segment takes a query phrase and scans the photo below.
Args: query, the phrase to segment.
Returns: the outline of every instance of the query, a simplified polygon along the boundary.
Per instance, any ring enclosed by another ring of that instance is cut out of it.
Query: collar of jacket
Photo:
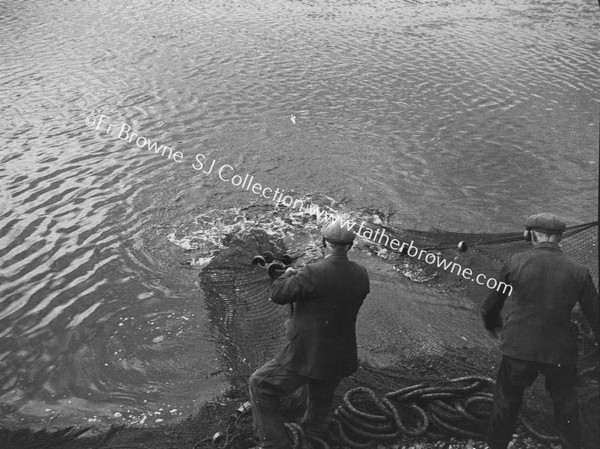
[[[340,254],[329,254],[325,256],[324,260],[328,260],[329,259],[333,261],[348,261],[349,259],[346,253],[342,255]]]
[[[534,249],[538,249],[555,251],[562,252],[562,250],[560,246],[556,243],[552,242],[542,242],[537,244],[534,248]]]

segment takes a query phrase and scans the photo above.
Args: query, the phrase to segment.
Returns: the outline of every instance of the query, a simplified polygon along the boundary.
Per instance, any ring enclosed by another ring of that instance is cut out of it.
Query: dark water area
[[[220,247],[222,237],[254,226],[275,234],[285,232],[287,210],[275,215],[266,209],[274,202],[232,184],[233,174],[254,176],[255,181],[293,196],[372,218],[374,213],[398,227],[475,232],[508,232],[521,229],[525,216],[547,210],[564,216],[570,226],[597,219],[600,76],[600,12],[596,1],[461,1],[273,1],[253,5],[237,1],[30,1],[0,0],[0,425],[7,427],[126,422],[152,424],[185,417],[229,385],[197,280],[199,270]],[[226,174],[227,182],[209,170],[211,161]]]

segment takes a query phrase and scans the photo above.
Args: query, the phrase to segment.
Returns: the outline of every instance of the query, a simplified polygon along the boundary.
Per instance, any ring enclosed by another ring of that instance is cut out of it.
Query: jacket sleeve
[[[507,295],[504,291],[500,291],[492,290],[482,305],[481,312],[485,328],[490,331],[492,331],[499,327],[503,327],[503,322],[500,314],[504,305]],[[504,264],[497,278],[499,280],[508,283],[508,277],[510,262],[510,260]]]
[[[599,301],[598,293],[591,277],[590,273],[586,269],[585,287],[579,303],[584,314],[594,334],[597,346],[600,344],[600,324]]]
[[[311,269],[307,266],[295,273],[285,272],[282,276],[275,280],[271,287],[270,300],[278,304],[283,304],[296,302],[306,298],[311,294],[314,288],[314,276],[311,275]]]

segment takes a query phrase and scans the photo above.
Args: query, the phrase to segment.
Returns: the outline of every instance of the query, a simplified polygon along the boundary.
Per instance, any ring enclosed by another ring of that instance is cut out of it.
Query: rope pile
[[[350,390],[345,394],[342,404],[333,412],[339,424],[334,424],[335,433],[344,445],[357,449],[371,447],[375,443],[397,440],[403,437],[418,437],[425,436],[434,441],[454,437],[483,439],[488,422],[493,398],[492,389],[494,382],[488,378],[476,376],[470,376],[450,380],[443,384],[433,385],[422,383],[388,393],[382,398],[378,398],[375,393],[367,388],[361,387]]]
[[[354,449],[365,449],[375,447],[379,444],[393,444],[407,438],[424,437],[431,441],[447,440],[451,438],[464,438],[484,440],[493,403],[493,379],[479,376],[468,376],[449,380],[435,385],[424,383],[409,386],[386,394],[381,398],[369,388],[359,387],[347,391],[343,397],[341,403],[334,412],[326,432],[317,435],[306,432],[302,426],[296,423],[285,423],[293,439],[294,449],[328,449],[332,447],[346,447]],[[245,447],[252,441],[251,410],[247,409],[233,416],[225,435],[224,448]],[[554,443],[559,441],[557,437],[545,435],[537,431],[521,416],[519,419],[525,430],[540,440]]]
[[[424,383],[411,386],[385,394],[381,399],[370,388],[360,387],[349,390],[344,396],[341,405],[335,410],[333,418],[330,422],[328,434],[316,436],[305,432],[300,425],[293,423],[285,424],[293,435],[294,449],[317,448],[329,449],[329,441],[335,446],[348,447],[354,449],[364,449],[374,447],[380,444],[390,444],[406,438],[425,437],[430,440],[446,440],[453,437],[483,440],[487,429],[493,401],[493,380],[485,377],[469,376],[450,380],[442,384],[433,385]],[[521,416],[520,421],[525,429],[540,440],[550,442],[559,442],[558,438],[542,434],[535,429]]]

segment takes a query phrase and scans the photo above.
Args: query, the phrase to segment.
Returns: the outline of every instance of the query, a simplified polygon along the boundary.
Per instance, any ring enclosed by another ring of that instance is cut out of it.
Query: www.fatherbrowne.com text
[[[374,230],[363,221],[358,227],[356,222],[338,216],[332,219],[340,220],[340,225],[348,230],[354,231],[358,235],[382,247],[397,251],[419,260],[423,260],[427,263],[460,276],[466,280],[473,281],[480,285],[484,285],[490,289],[503,292],[510,296],[513,289],[511,285],[480,273],[475,276],[470,268],[463,268],[459,263],[442,258],[438,255],[416,247],[413,240],[409,243],[401,241],[386,234],[385,228],[378,228]]]
[[[332,213],[322,209],[316,204],[305,204],[303,200],[295,199],[289,195],[284,195],[284,189],[266,187],[259,183],[254,181],[254,176],[247,173],[243,176],[235,173],[235,169],[230,165],[222,165],[215,168],[217,164],[214,158],[210,164],[206,164],[206,156],[198,153],[193,168],[207,175],[216,173],[222,181],[229,182],[234,186],[272,200],[277,204],[282,204],[287,207],[303,212],[316,217],[318,221],[324,221],[340,220],[340,224],[347,229],[353,231],[359,236],[390,250],[406,254],[410,257],[415,257],[419,260],[423,260],[427,263],[460,276],[467,280],[473,281],[480,285],[484,285],[491,289],[506,293],[510,296],[512,292],[512,286],[492,278],[488,278],[483,274],[479,274],[474,277],[471,268],[464,268],[456,262],[443,259],[438,255],[416,247],[413,240],[409,243],[398,240],[387,235],[385,229],[381,228],[374,230],[364,222],[357,226],[355,222],[345,219],[339,213]]]
[[[254,176],[248,173],[242,174],[237,173],[234,167],[228,164],[218,165],[216,159],[208,160],[204,154],[196,154],[191,165],[194,170],[208,176],[217,176],[221,181],[230,183],[234,186],[273,201],[277,205],[282,205],[316,217],[317,221],[325,221],[340,220],[340,224],[347,229],[353,231],[359,236],[390,250],[399,252],[451,272],[466,279],[493,290],[500,291],[510,296],[512,292],[512,286],[493,278],[489,278],[482,274],[474,276],[471,268],[463,268],[460,264],[443,259],[438,255],[416,247],[413,241],[406,243],[387,235],[382,227],[375,230],[364,221],[359,225],[336,212],[327,211],[312,203],[305,204],[304,200],[295,199],[289,194],[284,195],[285,189],[267,187],[254,180]],[[174,148],[164,145],[146,138],[133,131],[131,126],[125,123],[114,125],[109,117],[104,115],[97,117],[91,114],[86,118],[86,125],[103,131],[107,134],[114,132],[120,140],[133,144],[137,147],[158,154],[179,164],[183,162],[185,157],[182,151],[174,151]]]

